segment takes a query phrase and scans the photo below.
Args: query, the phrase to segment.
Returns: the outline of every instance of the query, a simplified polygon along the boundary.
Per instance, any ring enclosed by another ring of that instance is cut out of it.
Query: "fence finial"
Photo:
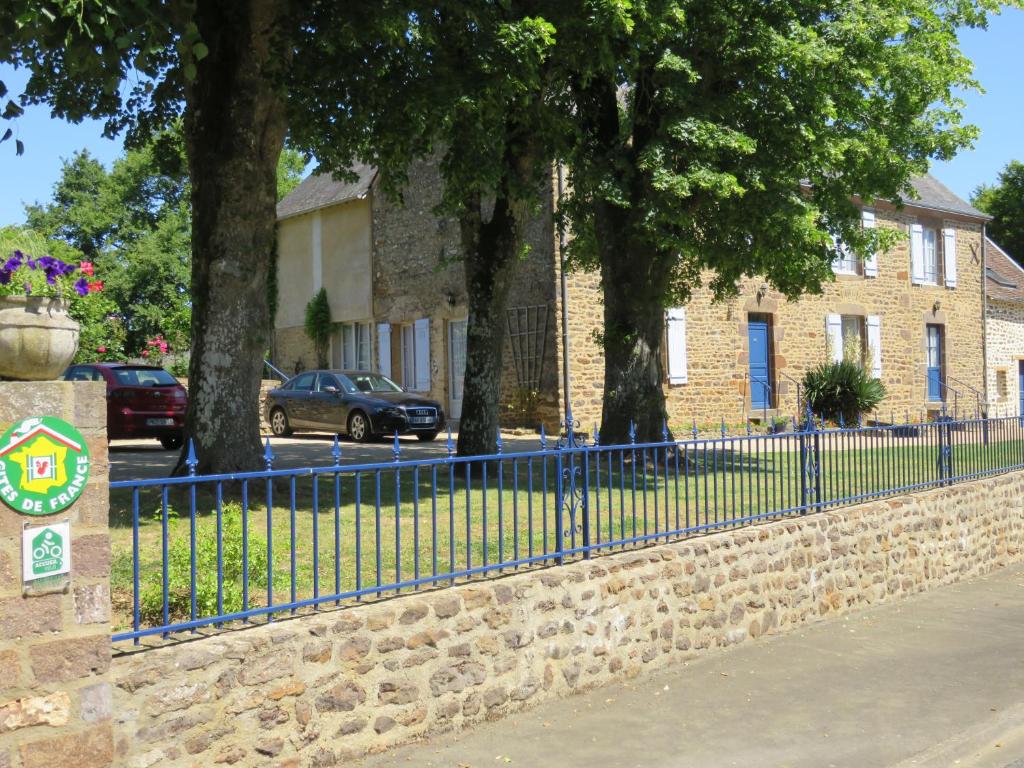
[[[503,443],[501,435],[500,426],[496,430],[496,450],[497,454],[502,454],[503,450]]]
[[[693,420],[692,427],[692,435],[695,440],[698,436],[698,429],[695,417]]]
[[[842,412],[840,411],[839,415],[838,424],[840,429],[844,429],[845,427],[845,420]]]
[[[806,406],[806,414],[805,431],[816,431],[816,426],[815,417],[810,402],[808,402]]]
[[[726,434],[726,425],[724,419],[724,415],[721,419],[721,434],[722,438],[725,438]]]
[[[447,424],[447,437],[446,446],[449,458],[454,454],[455,450],[455,446],[452,437],[451,423]]]
[[[598,426],[595,422],[594,427],[593,446],[600,446],[600,431]]]
[[[863,426],[862,414],[859,411],[857,414],[857,427],[860,428]]]
[[[540,435],[539,440],[541,449],[546,451],[547,447],[547,438],[545,428],[542,422],[540,429]]]
[[[795,432],[799,431],[799,426],[797,417],[794,415],[792,418],[793,431]]]
[[[752,435],[752,430],[751,419],[748,417],[746,421],[746,433],[748,436]]]
[[[268,471],[272,469],[274,457],[269,436],[268,436],[265,443],[264,458],[266,468]]]
[[[342,454],[338,434],[335,434],[334,436],[331,454],[334,461],[334,465],[336,466],[340,465],[340,460]]]
[[[188,449],[185,462],[190,476],[195,476],[198,463],[194,447],[194,443],[192,438],[189,438]],[[269,444],[269,437],[268,439],[268,446]]]
[[[395,462],[398,462],[400,459],[400,446],[397,428],[394,433],[393,449],[393,457]]]
[[[629,425],[628,434],[631,445],[636,443],[636,429],[635,424],[631,418]]]
[[[667,419],[663,417],[662,434],[663,442],[669,442],[669,432],[667,424]]]

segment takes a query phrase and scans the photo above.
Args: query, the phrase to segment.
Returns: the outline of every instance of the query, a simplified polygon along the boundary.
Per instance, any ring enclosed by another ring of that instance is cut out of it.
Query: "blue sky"
[[[966,199],[978,184],[993,182],[1003,166],[1012,159],[1024,159],[1019,129],[1024,122],[1024,77],[1020,76],[1021,45],[1024,40],[1024,11],[1009,10],[992,19],[988,31],[966,31],[960,36],[964,52],[975,61],[976,75],[987,92],[967,94],[966,119],[982,128],[981,136],[973,150],[963,152],[950,162],[936,164],[932,171],[956,193]],[[0,145],[0,226],[24,221],[23,204],[48,199],[60,172],[62,158],[70,157],[76,150],[84,148],[107,165],[121,153],[122,141],[102,138],[102,124],[94,121],[72,124],[51,118],[46,107],[32,107],[16,122],[15,133],[25,144],[25,155],[15,157],[13,141]],[[12,94],[18,93],[25,80],[24,74],[0,65],[0,76]]]

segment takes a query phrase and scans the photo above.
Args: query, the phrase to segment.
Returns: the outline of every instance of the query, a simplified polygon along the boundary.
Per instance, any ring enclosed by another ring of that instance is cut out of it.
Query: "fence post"
[[[561,565],[564,561],[563,555],[564,547],[563,511],[564,505],[563,456],[563,448],[560,439],[556,439],[555,444],[556,495],[555,516],[555,550],[557,555],[556,562]]]
[[[800,497],[801,513],[806,515],[808,504],[808,489],[806,467],[807,467],[808,447],[808,440],[807,431],[809,428],[809,420],[802,425],[798,432],[799,448],[800,470]]]

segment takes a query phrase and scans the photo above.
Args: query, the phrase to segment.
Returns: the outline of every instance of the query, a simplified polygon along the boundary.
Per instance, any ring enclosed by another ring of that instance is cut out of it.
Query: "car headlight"
[[[402,409],[395,407],[383,407],[379,412],[380,414],[391,417],[400,418],[404,416],[404,413]]]

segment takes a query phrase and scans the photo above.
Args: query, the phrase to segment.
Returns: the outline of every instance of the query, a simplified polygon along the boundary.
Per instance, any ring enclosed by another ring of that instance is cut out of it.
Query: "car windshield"
[[[174,377],[163,369],[146,367],[132,368],[125,367],[112,369],[115,378],[119,384],[131,386],[170,386],[178,383]]]
[[[357,373],[338,377],[347,392],[352,393],[360,392],[367,393],[379,392],[386,393],[403,392],[401,388],[391,380],[379,374],[371,373]]]

